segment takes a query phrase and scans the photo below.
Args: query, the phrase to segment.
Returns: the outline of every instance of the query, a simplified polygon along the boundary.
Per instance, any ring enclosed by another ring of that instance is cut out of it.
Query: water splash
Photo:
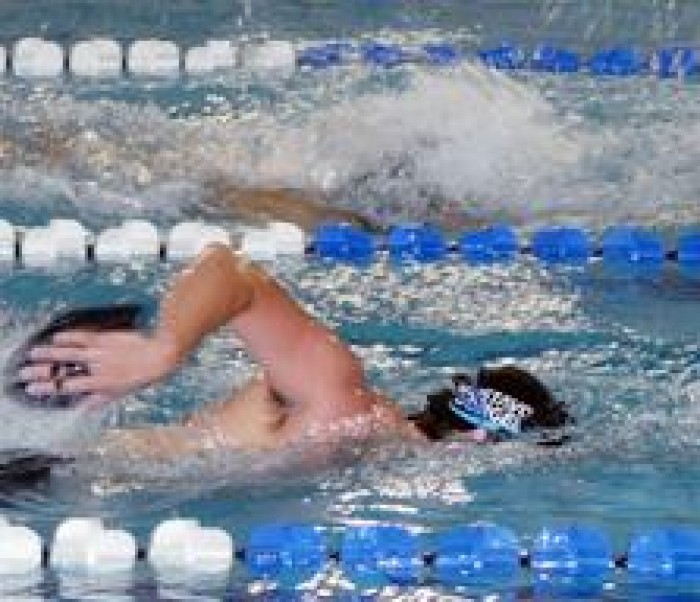
[[[224,180],[243,187],[291,187],[323,193],[331,204],[354,207],[388,224],[403,219],[432,220],[457,229],[470,219],[506,217],[525,224],[554,218],[597,226],[622,219],[676,223],[692,215],[691,199],[699,193],[694,167],[700,153],[696,141],[698,104],[692,86],[678,90],[674,84],[535,78],[516,79],[468,65],[453,73],[441,74],[418,68],[394,74],[372,74],[363,69],[347,70],[334,77],[299,74],[289,80],[252,79],[213,95],[209,84],[191,84],[188,93],[199,98],[199,110],[173,118],[171,105],[138,105],[126,99],[86,101],[49,88],[28,94],[6,87],[3,97],[4,146],[0,160],[3,203],[37,209],[54,206],[86,216],[153,214],[165,221],[202,210],[202,204],[212,193],[212,182]]]

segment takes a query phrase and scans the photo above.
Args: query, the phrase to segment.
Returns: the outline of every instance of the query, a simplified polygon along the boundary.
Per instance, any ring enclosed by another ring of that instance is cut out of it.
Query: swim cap
[[[515,436],[521,433],[522,422],[533,415],[532,407],[519,401],[515,398],[495,390],[486,388],[475,387],[465,382],[457,382],[452,400],[449,403],[449,407],[454,415],[474,427],[483,429],[491,433]]]

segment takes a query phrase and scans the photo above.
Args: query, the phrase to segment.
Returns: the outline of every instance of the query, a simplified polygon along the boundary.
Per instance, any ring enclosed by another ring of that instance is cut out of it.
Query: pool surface
[[[316,317],[334,326],[364,360],[370,379],[410,412],[456,368],[514,362],[533,370],[571,407],[577,419],[569,446],[550,450],[519,442],[479,447],[439,444],[424,449],[388,439],[364,450],[349,446],[342,463],[316,472],[294,465],[294,456],[253,458],[227,452],[162,462],[115,458],[80,462],[43,488],[2,493],[3,513],[38,530],[48,540],[56,524],[66,516],[97,515],[136,534],[144,546],[153,527],[165,518],[183,516],[228,529],[240,543],[255,526],[281,520],[337,527],[379,523],[401,524],[426,533],[482,519],[512,528],[527,545],[544,525],[582,521],[604,528],[621,554],[632,534],[655,525],[698,526],[700,444],[699,280],[681,276],[673,262],[654,275],[636,277],[593,262],[585,267],[549,267],[526,257],[504,265],[470,266],[455,259],[428,266],[395,266],[383,260],[363,269],[289,257],[268,266]],[[525,238],[543,224],[575,224],[599,233],[609,224],[634,223],[653,228],[671,243],[677,234],[697,225],[700,98],[696,81],[490,73],[473,60],[448,71],[413,65],[385,71],[354,65],[327,72],[240,73],[162,81],[127,79],[107,82],[0,80],[0,217],[18,225],[43,225],[50,217],[70,217],[96,230],[133,217],[150,219],[162,229],[194,216],[235,226],[210,196],[217,185],[303,188],[385,225],[424,219],[454,233],[475,223],[509,220]],[[646,47],[694,39],[698,7],[693,2],[469,2],[359,2],[207,3],[147,3],[83,1],[70,4],[5,2],[0,9],[0,43],[35,34],[65,42],[102,33],[125,40],[159,35],[186,45],[212,38],[266,35],[289,40],[385,38],[407,43],[449,38],[471,48],[509,38],[527,44],[546,39],[587,51],[620,41]],[[58,416],[22,411],[3,400],[2,447],[39,444],[53,450],[89,446],[104,427],[168,423],[240,386],[256,369],[225,331],[209,339],[179,374],[101,416],[75,411]],[[136,262],[119,266],[67,264],[56,270],[0,268],[0,325],[6,353],[51,312],[75,304],[134,299],[154,307],[176,265]],[[159,583],[143,565],[132,582],[62,581],[51,574],[36,585],[0,584],[0,590],[15,595],[70,599],[217,599],[244,599],[249,578],[238,568],[227,582]],[[409,599],[439,599],[449,593],[460,599],[532,599],[524,582],[506,591],[453,592],[431,585],[400,589]],[[602,593],[577,593],[578,599],[643,599],[618,573]],[[681,586],[658,595],[698,592]]]

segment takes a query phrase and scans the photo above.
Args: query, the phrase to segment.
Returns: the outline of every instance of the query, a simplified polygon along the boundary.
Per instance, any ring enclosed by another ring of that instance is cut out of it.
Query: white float
[[[4,220],[0,220],[0,261],[12,261],[15,257],[15,231],[12,225],[8,222]]]
[[[39,535],[30,528],[23,526],[13,526],[4,519],[0,525],[0,575],[4,576],[26,574],[40,569],[42,562],[42,541]]]
[[[134,536],[126,531],[105,529],[101,519],[95,518],[71,518],[60,524],[55,533],[50,554],[51,566],[60,571],[109,572],[120,572],[132,569],[137,559],[137,545]]]
[[[183,260],[190,259],[198,255],[207,245],[215,243],[223,244],[229,247],[231,243],[229,234],[224,228],[217,226],[200,222],[182,222],[171,229],[167,243],[167,258],[175,260]]]
[[[54,78],[62,75],[64,68],[64,51],[59,44],[38,38],[25,38],[20,40],[15,44],[13,52],[13,69],[16,76],[27,78]]]
[[[24,265],[30,267],[48,266],[56,262],[60,259],[85,259],[88,233],[80,223],[72,220],[57,219],[51,221],[48,227],[42,228],[29,228],[24,231],[21,241],[21,255]]]
[[[87,241],[89,233],[81,223],[74,220],[62,219],[52,219],[48,227],[56,241],[59,257],[73,259],[84,259],[86,255],[86,251]]]
[[[95,258],[99,261],[124,261],[135,258],[158,258],[160,251],[160,242],[158,232],[155,226],[149,222],[142,220],[130,220],[125,222],[119,227],[105,230],[98,235],[95,246]]]
[[[122,74],[123,64],[123,54],[121,46],[115,40],[107,39],[92,39],[78,42],[71,47],[69,61],[70,71],[74,76],[96,78],[117,77]]]
[[[0,46],[0,74],[4,74],[7,68],[7,53],[6,49],[2,46]]]
[[[213,40],[208,42],[203,46],[192,47],[185,53],[185,71],[190,74],[201,74],[210,73],[214,71],[232,69],[236,66],[237,54],[235,47],[228,41],[221,41]]]
[[[277,256],[277,248],[269,230],[267,229],[247,229],[243,231],[240,246],[240,251],[248,256],[250,259],[258,261],[273,261]]]
[[[256,71],[265,70],[293,70],[296,66],[296,52],[292,43],[285,41],[274,41],[270,41],[248,45],[243,48],[242,55],[242,62],[245,68]]]
[[[128,69],[133,75],[156,77],[169,77],[178,75],[180,70],[180,49],[174,42],[168,41],[150,39],[152,40],[140,40],[132,43],[128,51]]]
[[[29,228],[24,231],[21,240],[21,245],[20,250],[22,262],[26,267],[45,267],[53,265],[57,263],[59,255],[57,241],[49,228]]]
[[[233,541],[230,535],[222,529],[202,527],[197,520],[187,519],[173,519],[162,522],[152,533],[148,555],[149,561],[156,570],[163,572],[183,571],[189,573],[219,573],[229,571],[233,563],[234,552]]]
[[[292,255],[303,256],[305,253],[306,245],[305,234],[303,230],[295,224],[284,222],[272,222],[268,228],[271,237],[274,243],[277,254],[282,255]]]
[[[283,222],[271,222],[266,229],[253,228],[245,229],[242,234],[240,246],[240,250],[254,260],[271,261],[280,255],[304,256],[305,252],[305,234],[299,227],[294,224]]]

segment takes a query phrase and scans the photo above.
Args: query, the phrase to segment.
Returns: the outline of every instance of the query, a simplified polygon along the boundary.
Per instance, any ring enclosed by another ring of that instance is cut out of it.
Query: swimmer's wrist
[[[184,357],[184,353],[175,336],[168,332],[160,330],[154,333],[153,340],[156,345],[155,353],[157,357],[158,373],[157,378],[161,378],[166,376],[180,365]]]

